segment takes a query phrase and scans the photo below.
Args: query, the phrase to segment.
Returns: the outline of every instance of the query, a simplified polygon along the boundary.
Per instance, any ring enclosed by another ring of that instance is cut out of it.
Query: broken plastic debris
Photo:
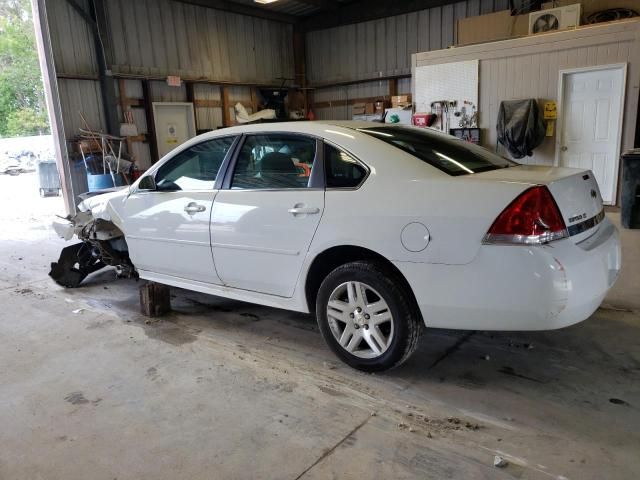
[[[495,457],[494,455],[494,466],[499,468],[503,468],[507,466],[509,464],[508,463],[505,459],[500,456],[496,455]]]

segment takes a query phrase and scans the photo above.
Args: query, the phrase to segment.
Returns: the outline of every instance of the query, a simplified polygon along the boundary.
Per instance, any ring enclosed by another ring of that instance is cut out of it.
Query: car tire
[[[345,264],[332,271],[323,281],[319,289],[316,301],[316,316],[322,336],[328,345],[339,358],[352,367],[367,372],[377,372],[397,367],[409,358],[417,347],[423,323],[421,316],[404,282],[392,269],[380,262],[370,261],[358,261]]]

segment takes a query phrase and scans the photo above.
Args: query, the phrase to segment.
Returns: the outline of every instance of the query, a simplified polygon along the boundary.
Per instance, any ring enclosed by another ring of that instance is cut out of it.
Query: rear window
[[[492,153],[484,148],[444,134],[424,129],[388,126],[377,127],[358,129],[358,130],[404,151],[452,176],[466,175],[515,166],[516,163]]]

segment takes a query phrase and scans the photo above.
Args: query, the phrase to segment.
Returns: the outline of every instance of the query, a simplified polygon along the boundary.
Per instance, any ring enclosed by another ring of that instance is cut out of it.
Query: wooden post
[[[198,123],[197,106],[195,101],[194,84],[193,82],[185,82],[185,85],[187,102],[194,104],[194,120],[196,132],[198,131]]]
[[[398,79],[396,78],[392,78],[388,80],[389,84],[389,101],[391,101],[391,97],[399,95],[398,94]]]
[[[118,81],[119,97],[119,101],[121,109],[121,122],[126,122],[126,114],[129,108],[129,102],[126,96],[126,85],[124,79],[120,78]],[[125,140],[126,144],[127,152],[130,158],[133,158],[133,153],[132,142],[131,137],[127,136]]]
[[[149,145],[151,157],[151,162],[154,163],[159,159],[157,140],[155,130],[155,124],[153,112],[153,103],[151,95],[150,80],[142,80],[143,102],[147,125],[147,138]]]
[[[252,113],[256,113],[258,110],[258,93],[257,88],[253,87],[252,87],[250,91],[251,93],[251,101]]]
[[[231,116],[229,110],[230,107],[229,102],[229,87],[225,86],[222,86],[221,89],[223,122],[223,126],[227,127],[231,126]]]
[[[155,317],[163,315],[171,310],[170,297],[170,288],[166,285],[155,283],[149,283],[140,287],[140,305],[142,314],[149,317]]]

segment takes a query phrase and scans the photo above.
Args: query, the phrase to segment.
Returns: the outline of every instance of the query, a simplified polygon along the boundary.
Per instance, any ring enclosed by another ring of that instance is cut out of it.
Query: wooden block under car
[[[162,284],[154,283],[149,283],[140,287],[140,299],[141,313],[146,316],[151,317],[156,317],[161,316],[167,313],[171,310],[170,295],[170,287]]]

